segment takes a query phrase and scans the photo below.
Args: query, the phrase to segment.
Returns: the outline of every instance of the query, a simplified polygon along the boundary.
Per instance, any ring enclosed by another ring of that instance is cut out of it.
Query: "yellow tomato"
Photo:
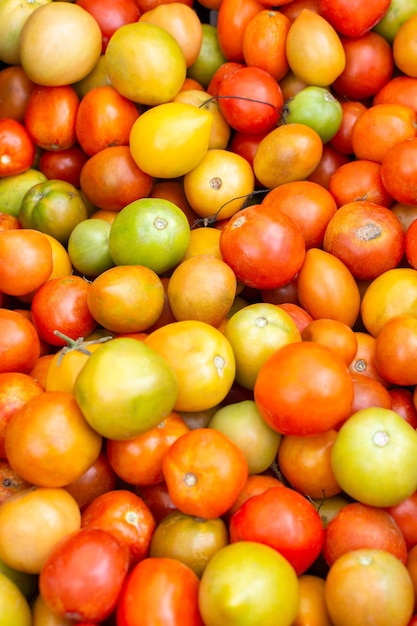
[[[197,166],[208,150],[213,120],[212,114],[208,111],[185,103],[168,102],[149,109],[136,120],[132,127],[130,135],[130,148],[132,156],[139,168],[143,171],[156,178],[175,178],[185,174]]]
[[[208,92],[196,89],[182,90],[172,101],[187,103],[210,112],[213,117],[213,123],[210,138],[209,149],[225,149],[228,145],[231,133],[231,129],[220,110],[217,100],[211,96]]]

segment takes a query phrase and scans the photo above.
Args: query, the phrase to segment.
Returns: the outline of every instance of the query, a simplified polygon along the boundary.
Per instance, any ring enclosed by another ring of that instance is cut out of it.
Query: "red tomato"
[[[114,32],[122,25],[139,21],[140,10],[136,0],[118,0],[116,3],[112,0],[76,0],[76,4],[80,6],[93,16],[97,22],[102,33],[102,54],[106,50],[108,41]]]
[[[393,387],[388,390],[390,394],[392,402],[391,409],[398,413],[415,429],[417,428],[417,411],[413,402],[413,393],[409,389],[402,387]]]
[[[322,549],[324,538],[324,528],[319,514],[312,504],[303,496],[294,490],[283,486],[269,488],[265,491],[246,500],[242,505],[232,516],[229,524],[230,542],[243,541],[255,541],[268,545],[276,550],[289,561],[299,576],[310,568],[317,559]]]
[[[133,568],[128,577],[119,601],[117,611],[117,626],[153,626],[157,624],[161,626],[203,626],[198,606],[199,579],[192,569],[181,562],[171,558],[153,557],[142,561]]]
[[[74,87],[67,85],[51,87],[39,85],[35,87],[30,96],[27,103],[24,120],[25,126],[33,142],[42,149],[49,150],[60,150],[70,148],[76,144],[75,121],[80,100]]]
[[[100,528],[84,528],[66,536],[54,546],[42,568],[39,578],[39,589],[45,601],[54,613],[61,617],[87,621],[99,622],[108,618],[115,610],[129,567],[129,552],[126,546],[111,533]]]
[[[30,372],[40,355],[40,342],[38,334],[32,323],[19,313],[8,309],[0,308],[0,372],[19,372],[27,374]]]
[[[26,128],[19,122],[11,118],[0,118],[0,178],[3,177],[22,173],[31,167],[34,161],[35,153],[35,146]]]
[[[404,538],[408,550],[410,550],[413,546],[417,544],[417,530],[415,522],[417,513],[417,492],[414,492],[413,494],[395,506],[389,507],[386,510],[398,526]]]
[[[417,136],[400,142],[389,149],[386,153],[382,161],[381,168],[381,173],[382,181],[388,192],[397,202],[408,204],[417,204]]]
[[[41,154],[38,165],[39,170],[50,180],[56,179],[65,181],[73,185],[78,188],[80,187],[80,176],[83,166],[87,161],[89,157],[85,153],[78,144],[66,149],[57,151],[51,150],[46,150]]]
[[[254,16],[266,6],[256,0],[222,0],[218,10],[217,21],[217,34],[220,47],[227,61],[232,62],[244,63],[243,44],[244,33],[247,25]]]
[[[71,275],[66,277],[53,279],[48,281],[38,289],[32,301],[31,310],[34,324],[40,335],[49,345],[60,346],[66,345],[66,340],[56,335],[54,331],[59,331],[74,340],[87,336],[96,328],[97,323],[90,312],[87,303],[87,293],[91,283],[76,275]]]
[[[218,99],[220,109],[229,125],[234,129],[241,132],[247,132],[256,134],[266,132],[273,129],[280,119],[284,102],[280,86],[270,73],[260,68],[247,66],[234,72],[223,79],[219,86]]]
[[[318,8],[320,13],[336,30],[339,34],[351,37],[358,37],[369,31],[386,13],[391,3],[390,0],[351,0],[319,0]]]

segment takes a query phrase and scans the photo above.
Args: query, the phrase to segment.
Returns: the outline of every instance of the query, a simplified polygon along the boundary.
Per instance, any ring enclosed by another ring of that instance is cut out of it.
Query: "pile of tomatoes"
[[[417,49],[417,0],[37,0],[2,0],[0,7],[0,613],[0,626],[364,626],[417,625]]]

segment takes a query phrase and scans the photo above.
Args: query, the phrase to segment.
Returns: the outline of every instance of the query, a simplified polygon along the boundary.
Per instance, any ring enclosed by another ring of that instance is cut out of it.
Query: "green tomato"
[[[28,602],[19,587],[9,578],[4,574],[0,572],[0,622],[1,626],[31,626],[32,620],[31,611]]]
[[[66,181],[58,180],[47,180],[31,187],[24,196],[19,214],[19,219],[23,228],[31,228],[50,235],[56,239],[65,246],[72,231],[77,224],[89,217],[84,200],[76,187]]]
[[[95,277],[115,265],[109,253],[109,237],[111,225],[106,220],[92,218],[84,220],[75,226],[70,235],[67,248],[70,259],[72,264],[77,271],[86,276]]]
[[[288,111],[285,116],[285,120],[287,124],[294,123],[301,123],[314,129],[319,135],[324,143],[328,142],[337,132],[342,121],[342,108],[340,102],[333,96],[329,90],[323,87],[313,86],[308,86],[299,91],[294,97],[287,101],[286,106]]]
[[[211,558],[204,571],[200,582],[199,595],[199,608],[205,626],[290,626],[294,621],[298,613],[299,593],[298,579],[294,569],[284,557],[271,547],[260,543],[248,541],[241,541],[227,545],[221,549]]]
[[[417,12],[417,0],[391,0],[388,10],[379,22],[375,26],[373,29],[376,33],[385,38],[388,43],[392,44],[395,37],[401,25],[410,17]]]
[[[119,337],[103,344],[89,357],[76,379],[74,386],[74,396],[86,420],[94,430],[106,438],[116,440],[125,440],[133,438],[158,425],[173,409],[177,396],[178,384],[176,375],[165,360],[155,351],[144,343],[135,339]]]
[[[358,410],[343,424],[338,433],[332,449],[331,463],[335,478],[344,492],[359,502],[373,506],[384,507],[395,506],[414,493],[417,489],[417,432],[396,412],[385,408],[375,407]]]
[[[248,464],[250,474],[256,474],[264,472],[272,464],[276,457],[282,436],[271,428],[262,417],[254,401],[250,400],[246,400],[230,404],[219,409],[210,420],[208,427],[218,430],[224,434],[236,444],[245,454]]]
[[[187,69],[187,76],[197,81],[206,88],[208,86],[212,77],[215,72],[226,60],[220,47],[218,39],[217,27],[210,24],[202,24],[203,37],[199,55],[195,62]]]
[[[25,195],[33,186],[47,180],[46,175],[35,169],[31,168],[22,173],[0,178],[0,212],[8,214],[18,218],[22,202]]]
[[[142,265],[148,267],[159,275],[173,268],[183,257],[188,247],[190,239],[190,225],[184,212],[174,203],[165,199],[143,198],[130,203],[119,212],[111,225],[109,237],[109,251],[115,265]]]

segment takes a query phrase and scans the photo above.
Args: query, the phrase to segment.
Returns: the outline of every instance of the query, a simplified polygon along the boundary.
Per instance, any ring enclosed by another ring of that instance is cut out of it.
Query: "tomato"
[[[329,87],[344,70],[346,62],[345,52],[338,34],[328,21],[318,13],[305,7],[293,21],[288,32],[286,42],[286,53],[289,66],[295,76],[307,84],[319,87]],[[307,64],[305,59],[310,59]]]
[[[342,108],[341,104],[331,93],[328,89],[311,85],[301,90],[292,98],[286,103],[285,119],[286,123],[299,123],[304,124],[314,129],[319,134],[324,144],[328,141],[335,135],[339,128],[342,121]]]
[[[352,3],[345,0],[320,0],[318,5],[320,14],[334,27],[339,34],[351,37],[359,37],[372,29],[383,17],[388,10],[390,5],[390,0],[373,0],[365,4],[359,0]]]
[[[107,46],[105,54],[107,72],[112,85],[123,96],[134,102],[151,106],[168,102],[179,92],[186,75],[186,62],[182,49],[174,37],[161,27],[154,24],[140,21],[120,26],[112,36]]]
[[[14,495],[33,486],[32,484],[21,477],[11,466],[7,460],[0,460],[0,504],[2,503]],[[1,562],[0,563],[0,571],[2,571]]]
[[[139,562],[130,572],[118,603],[116,618],[117,626],[152,626],[157,623],[168,626],[203,626],[198,604],[199,579],[193,570],[183,563],[173,558],[152,557]],[[138,613],[138,606],[142,607]],[[164,602],[160,603],[163,596]]]
[[[402,104],[406,106],[411,106],[415,111],[417,108],[416,98],[417,78],[401,75],[393,75],[377,93],[373,96],[373,104],[391,103]]]
[[[50,344],[56,346],[66,345],[66,340],[54,333],[57,330],[75,340],[81,337],[85,337],[95,329],[97,323],[89,311],[87,303],[87,294],[91,284],[79,276],[71,275],[65,277],[48,280],[42,287],[38,289],[32,301],[31,310],[34,324],[42,338]]]
[[[5,563],[19,571],[32,574],[39,574],[48,555],[56,543],[65,536],[79,529],[81,522],[81,513],[75,500],[64,488],[53,488],[31,487],[15,495],[4,502],[0,508],[1,529],[0,534],[0,557]],[[10,541],[11,536],[19,536],[19,541]]]
[[[342,556],[333,564],[327,575],[325,585],[325,599],[331,622],[344,626],[363,623],[370,619],[382,626],[388,626],[394,623],[400,626],[407,626],[413,613],[414,603],[414,594],[413,585],[409,574],[404,564],[396,557],[385,550],[375,549],[360,549],[353,550]]]
[[[265,8],[265,5],[255,0],[222,0],[218,10],[217,23],[217,29],[219,44],[227,62],[244,63],[243,41],[246,28],[252,18]]]
[[[402,417],[390,409],[369,407],[356,412],[340,428],[332,450],[332,465],[335,476],[342,489],[355,500],[373,506],[394,506],[412,494],[417,489],[417,474],[414,461],[417,447],[417,433]],[[361,451],[358,455],[358,445]]]
[[[382,407],[388,409],[392,409],[392,400],[389,391],[383,383],[369,376],[365,376],[359,373],[352,373],[352,378],[354,386],[354,399],[352,405],[352,414],[361,409],[372,407]]]
[[[305,241],[300,227],[292,218],[270,206],[259,204],[255,204],[243,209],[232,216],[222,230],[220,241],[220,248],[224,261],[230,265],[238,280],[250,287],[257,289],[273,289],[284,285],[294,277],[302,266],[305,256]]]
[[[248,66],[237,70],[222,80],[219,86],[218,96],[217,96],[220,108],[226,120],[233,129],[241,132],[258,133],[266,132],[273,129],[280,119],[284,102],[282,92],[275,78],[267,71],[261,68]]]
[[[21,31],[19,41],[19,49],[21,65],[30,80],[39,85],[52,86],[70,85],[83,78],[92,70],[100,55],[102,44],[101,32],[97,22],[89,13],[77,5],[69,2],[50,2],[38,7],[40,11],[33,12],[26,20]],[[56,29],[56,23],[60,23],[60,29]],[[53,58],[55,63],[50,63]]]
[[[156,178],[176,178],[185,174],[193,169],[207,152],[209,146],[213,121],[212,113],[204,108],[199,108],[187,103],[171,101],[149,109],[139,117],[132,127],[129,141],[132,155],[136,163],[141,170]],[[146,152],[142,150],[143,145],[149,146]]]
[[[111,225],[104,220],[94,219],[90,218],[82,221],[74,227],[70,235],[67,246],[70,260],[73,267],[81,274],[86,276],[95,277],[114,266],[114,262],[110,255],[108,247],[108,241]]]
[[[315,169],[307,176],[307,180],[317,183],[327,189],[329,188],[329,182],[332,175],[338,167],[350,161],[349,157],[335,149],[330,143],[323,144],[322,155]]]
[[[351,363],[357,352],[358,346],[357,338],[352,328],[343,322],[325,318],[313,320],[303,329],[301,336],[303,341],[315,341],[325,345],[341,356],[348,366]]]
[[[277,624],[277,615],[282,626],[291,626],[297,613],[299,596],[298,581],[293,569],[286,559],[268,546],[255,542],[242,541],[225,547],[217,552],[212,558],[204,571],[199,588],[199,605],[204,622],[208,626],[218,625],[226,614],[228,626],[254,626],[258,624],[272,626]],[[257,572],[256,585],[253,584],[253,569],[255,563]]]
[[[334,198],[339,208],[345,204],[359,200],[365,200],[371,202],[390,208],[393,204],[393,200],[386,190],[382,182],[381,171],[381,164],[375,161],[357,158],[342,165],[336,169],[330,177],[328,189]]]
[[[21,626],[31,626],[32,622],[32,618],[31,609],[27,600],[17,585],[5,574],[0,572],[0,598],[2,606],[2,621],[5,626],[11,626],[18,623]]]
[[[81,512],[94,500],[99,496],[107,492],[115,489],[117,484],[117,477],[112,468],[103,450],[97,458],[81,476],[64,487],[75,499],[79,507]]]
[[[32,229],[19,228],[0,232],[0,291],[13,296],[22,296],[40,287],[49,277],[53,268],[52,261],[52,251],[50,243],[44,234]],[[17,249],[25,249],[25,254],[16,254]]]
[[[250,21],[246,27],[243,38],[243,54],[246,65],[251,66],[258,67],[265,70],[274,77],[276,81],[280,81],[287,73],[289,69],[285,48],[286,44],[286,38],[291,22],[289,18],[278,10],[265,9],[258,12]]]
[[[22,28],[27,18],[37,9],[51,0],[38,0],[33,3],[20,5],[16,0],[6,0],[1,5],[0,9],[1,23],[1,32],[0,59],[4,64],[13,65],[20,64],[19,43],[19,39]]]
[[[334,81],[332,86],[337,95],[354,100],[362,100],[374,96],[385,84],[391,78],[394,68],[394,61],[391,47],[385,39],[372,30],[358,37],[341,37],[341,44],[344,50],[346,61],[345,68]]]
[[[0,199],[2,208],[2,212],[18,218],[23,198],[27,191],[35,184],[41,182],[45,182],[48,178],[41,172],[31,167],[20,174],[12,175],[4,177],[0,177]]]
[[[413,158],[417,147],[417,137],[413,137],[399,142],[390,148],[385,154],[382,160],[381,169],[381,175],[383,183],[390,195],[398,202],[409,204],[414,204],[417,196],[416,190],[414,164]]]
[[[373,28],[373,30],[382,36],[392,45],[394,38],[400,27],[405,21],[415,13],[417,6],[414,0],[391,0],[388,9],[383,16]]]
[[[123,0],[116,5],[110,0],[106,3],[101,0],[98,2],[95,0],[76,0],[76,4],[84,9],[94,17],[100,28],[102,35],[102,54],[106,50],[109,39],[118,28],[124,24],[136,22],[139,18],[140,14],[140,10],[135,0]]]
[[[152,512],[157,525],[169,514],[178,510],[172,501],[165,482],[161,482],[154,485],[142,485],[133,488],[135,493],[141,496]]]
[[[74,388],[74,395],[86,419],[95,430],[110,439],[130,439],[159,424],[171,411],[176,400],[178,384],[174,373],[168,363],[143,342],[130,338],[117,338],[104,344],[91,355],[77,377]]]
[[[314,435],[332,428],[349,417],[354,393],[352,380],[346,364],[341,357],[325,346],[316,342],[295,342],[280,347],[262,366],[255,383],[254,392],[255,401],[263,417],[271,427],[284,435]],[[318,376],[322,384],[317,385]]]
[[[293,490],[284,486],[270,488],[258,495],[251,496],[232,516],[229,524],[230,542],[255,541],[270,546],[287,559],[298,575],[302,574],[315,562],[321,551],[324,539],[324,529],[319,515],[311,503],[300,494]],[[280,522],[279,527],[275,524],[278,518]]]
[[[415,78],[417,75],[416,50],[414,37],[413,35],[416,23],[416,15],[414,12],[410,17],[409,16],[399,28],[394,38],[392,46],[394,60],[397,68],[404,74]]]
[[[0,118],[12,118],[21,123],[24,123],[24,115],[28,99],[35,86],[33,82],[28,79],[23,69],[20,65],[9,65],[0,70],[0,89],[2,94],[2,98],[0,102]]]
[[[324,592],[325,583],[324,579],[319,576],[311,574],[305,574],[299,577],[299,591],[300,597],[299,610],[293,626],[305,626],[308,624],[311,626],[332,626],[330,620],[325,601]]]
[[[12,118],[0,118],[0,177],[3,177],[22,173],[31,168],[34,161],[35,153],[35,146],[28,132],[23,124]]]
[[[323,146],[320,136],[315,130],[304,124],[294,123],[282,125],[268,133],[260,142],[254,157],[253,166],[255,175],[263,186],[273,188],[286,183],[303,179],[313,172],[319,163],[323,152]],[[301,153],[303,153],[303,159],[301,159]]]
[[[17,372],[28,374],[35,364],[40,355],[40,349],[41,349],[39,336],[34,326],[31,322],[18,312],[0,307],[0,354],[1,358],[0,372]]]
[[[78,621],[85,620],[101,621],[110,616],[116,607],[129,566],[129,552],[126,545],[109,532],[100,528],[90,527],[81,529],[64,537],[50,552],[40,572],[39,581],[40,592],[46,603],[54,613],[64,618],[76,616]]]
[[[408,389],[401,387],[390,387],[388,391],[391,397],[391,408],[398,413],[408,422],[415,428],[417,428],[417,412],[414,406],[413,399],[413,393]]]
[[[209,149],[223,149],[227,148],[231,134],[231,129],[224,117],[220,109],[218,101],[212,98],[210,94],[202,89],[189,89],[185,90],[181,90],[173,100],[173,102],[182,102],[190,104],[199,108],[204,108],[212,114],[212,126],[209,144]]]
[[[375,345],[375,365],[380,373],[386,380],[395,385],[408,386],[413,386],[416,382],[416,374],[413,357],[413,347],[416,341],[416,319],[414,315],[398,315],[386,321],[377,335]]]
[[[88,159],[88,157],[78,145],[59,151],[46,150],[41,154],[38,165],[40,171],[49,179],[57,179],[65,181],[73,185],[78,188],[80,187],[80,176],[82,168]]]
[[[342,117],[341,123],[335,135],[330,140],[330,144],[341,153],[349,155],[353,153],[352,140],[352,129],[358,117],[368,109],[361,101],[341,101]]]

